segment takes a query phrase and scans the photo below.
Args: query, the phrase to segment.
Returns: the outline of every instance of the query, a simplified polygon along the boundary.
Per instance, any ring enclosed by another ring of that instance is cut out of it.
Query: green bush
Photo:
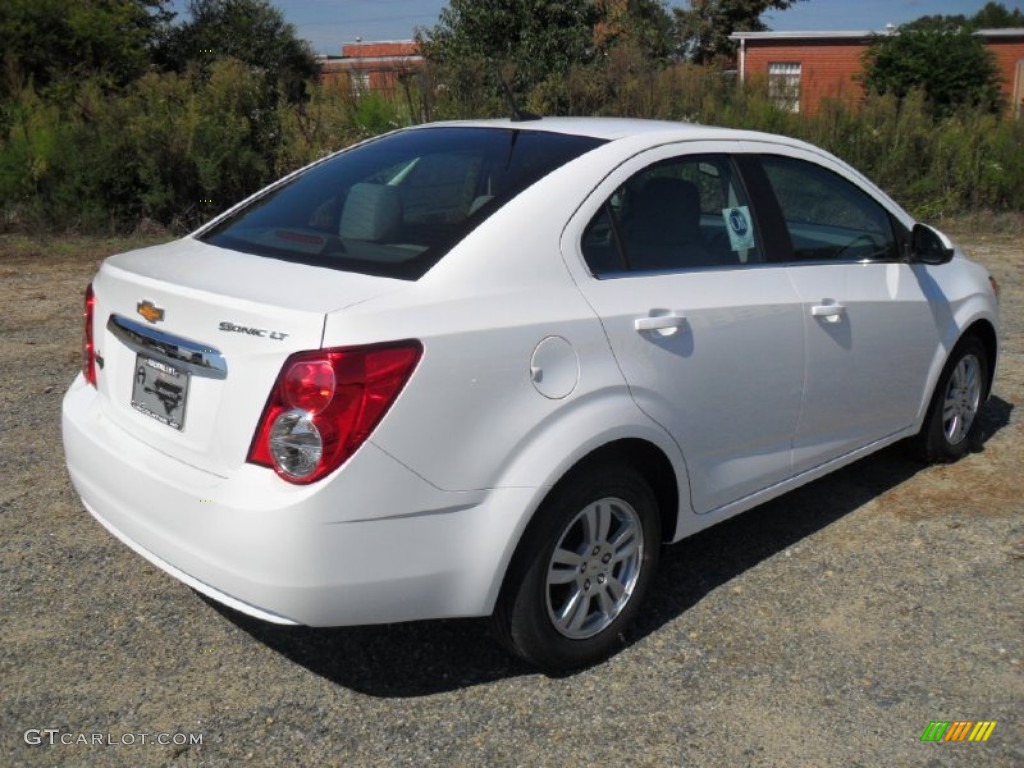
[[[565,80],[558,100],[549,97],[550,87],[543,84],[535,90],[533,104],[551,115],[566,103],[575,114],[616,115],[667,119],[777,133],[797,137],[827,149],[863,172],[904,206],[920,217],[932,219],[978,210],[1024,212],[1024,122],[991,112],[986,106],[964,107],[943,117],[935,117],[923,92],[913,91],[900,98],[892,94],[870,93],[857,102],[826,101],[816,116],[800,115],[777,107],[770,98],[766,80],[756,78],[740,87],[732,78],[711,68],[679,63],[662,69],[646,65],[636,51],[613,50],[606,67],[575,69]]]
[[[258,70],[231,58],[178,73],[148,73],[117,92],[99,77],[42,96],[26,84],[0,103],[0,227],[124,231],[150,219],[179,232],[188,230],[285,173],[354,142],[419,120],[509,115],[509,106],[494,97],[487,71],[433,72],[403,81],[393,96],[353,93],[346,83],[332,82],[312,87],[308,101],[290,102]],[[686,64],[657,66],[636,46],[619,45],[602,61],[572,68],[565,76],[552,76],[535,85],[520,106],[545,114],[613,115],[667,119],[780,133],[799,137],[830,150],[865,173],[912,212],[928,220],[978,210],[1024,211],[1024,123],[979,108],[964,108],[941,118],[933,117],[921,92],[903,96],[870,94],[854,105],[828,101],[813,118],[776,108],[764,80],[743,84],[713,69]]]
[[[221,59],[204,73],[193,67],[183,74],[150,72],[116,96],[105,92],[100,82],[82,81],[72,98],[60,103],[45,102],[29,87],[6,102],[6,135],[0,137],[0,207],[5,221],[25,226],[90,230],[125,230],[148,218],[180,232],[188,230],[285,173],[339,147],[406,123],[406,109],[372,94],[358,99],[343,91],[319,90],[310,102],[297,107],[267,91],[264,79],[255,70],[233,59]]]

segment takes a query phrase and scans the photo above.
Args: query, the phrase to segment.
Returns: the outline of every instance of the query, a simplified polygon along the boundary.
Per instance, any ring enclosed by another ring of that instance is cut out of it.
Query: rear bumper
[[[522,488],[469,492],[446,492],[434,487],[368,442],[336,474],[311,486],[291,486],[266,469],[245,465],[227,480],[182,463],[147,446],[104,417],[96,391],[78,377],[63,399],[63,438],[69,474],[88,511],[121,540],[158,567],[210,597],[250,615],[276,623],[333,626],[487,614],[492,610],[509,552],[521,522],[537,491]]]

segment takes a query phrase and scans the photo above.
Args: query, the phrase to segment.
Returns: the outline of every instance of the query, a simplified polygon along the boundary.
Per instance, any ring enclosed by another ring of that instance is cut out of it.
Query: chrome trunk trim
[[[142,325],[117,314],[110,314],[106,329],[132,350],[162,360],[183,370],[194,376],[221,380],[227,378],[227,366],[223,355],[217,350],[200,343]]]

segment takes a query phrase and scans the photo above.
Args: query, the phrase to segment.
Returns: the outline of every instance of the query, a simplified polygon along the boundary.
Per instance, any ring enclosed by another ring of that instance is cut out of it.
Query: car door
[[[689,474],[692,507],[696,513],[707,513],[787,478],[792,472],[791,447],[800,405],[804,366],[802,304],[784,268],[766,264],[757,219],[728,151],[732,143],[692,143],[658,148],[633,158],[614,171],[586,201],[564,232],[562,250],[585,297],[600,318],[633,398],[642,410],[671,434],[682,450]]]
[[[926,381],[939,341],[939,332],[925,291],[912,266],[903,259],[908,233],[896,217],[868,190],[826,158],[802,150],[774,148],[758,157],[789,237],[790,253],[773,255],[788,264],[787,271],[803,303],[807,372],[802,409],[794,445],[794,469],[800,473],[912,426],[920,404],[922,382]]]

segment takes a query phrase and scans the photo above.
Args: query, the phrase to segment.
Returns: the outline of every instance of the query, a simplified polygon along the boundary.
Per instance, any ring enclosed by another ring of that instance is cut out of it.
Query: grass
[[[172,235],[149,233],[124,236],[112,235],[70,234],[41,233],[29,233],[0,234],[0,260],[47,259],[101,259],[114,254],[165,242],[171,239]]]
[[[962,236],[981,237],[1004,237],[1018,239],[1024,238],[1024,212],[1004,212],[996,213],[989,211],[973,212],[943,217],[936,221],[930,222],[940,229]]]

